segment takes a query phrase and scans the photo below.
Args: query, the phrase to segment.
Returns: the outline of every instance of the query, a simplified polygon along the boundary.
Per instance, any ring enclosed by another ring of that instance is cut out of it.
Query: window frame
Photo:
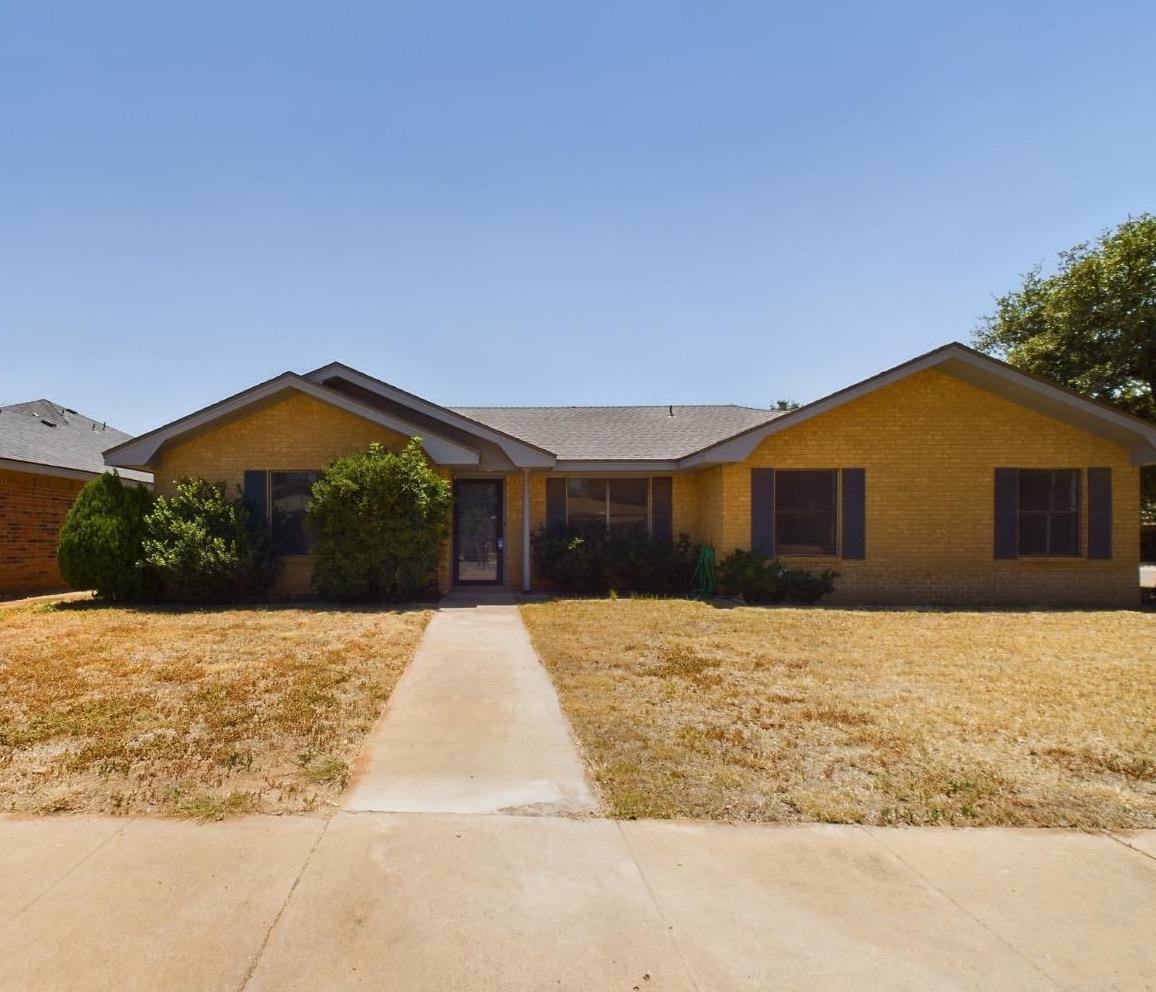
[[[570,483],[574,481],[591,481],[603,483],[605,490],[603,498],[604,507],[603,514],[605,522],[605,536],[612,538],[610,512],[610,488],[613,482],[640,481],[645,483],[646,491],[646,501],[645,538],[649,540],[653,534],[653,476],[626,475],[622,476],[590,475],[572,475],[565,478],[565,525],[568,529],[573,526],[570,515]]]
[[[313,481],[315,483],[324,470],[319,469],[294,469],[263,469],[266,477],[265,490],[265,522],[266,530],[269,536],[271,555],[280,558],[299,558],[312,557],[313,552],[308,544],[308,535],[306,534],[306,550],[299,552],[280,552],[275,549],[273,495],[273,475],[308,474],[314,476]]]
[[[1081,468],[1019,468],[1016,501],[1016,545],[1018,557],[1030,559],[1046,559],[1050,558],[1069,559],[1084,557],[1083,546],[1085,540],[1083,519],[1085,500],[1084,496],[1085,474]],[[1075,478],[1074,492],[1075,502],[1074,508],[1065,510],[1027,510],[1023,509],[1024,477],[1027,473],[1046,474],[1064,473]],[[1073,551],[1057,551],[1052,548],[1053,527],[1050,518],[1059,516],[1074,518],[1075,528],[1075,539]],[[1023,522],[1025,517],[1045,518],[1046,549],[1042,551],[1025,551],[1023,545]]]
[[[843,499],[843,471],[839,468],[821,468],[775,468],[775,492],[771,523],[775,558],[786,558],[836,559],[841,556],[843,537],[842,507]],[[779,536],[780,501],[779,496],[782,476],[794,473],[826,473],[832,476],[833,501],[830,511],[785,511],[785,515],[809,515],[816,516],[830,514],[832,542],[829,550],[796,552],[783,552]]]

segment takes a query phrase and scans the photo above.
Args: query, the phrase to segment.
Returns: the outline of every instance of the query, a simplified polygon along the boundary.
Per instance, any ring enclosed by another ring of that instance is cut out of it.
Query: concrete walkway
[[[1115,836],[1056,831],[909,829],[613,821],[590,816],[595,802],[556,699],[513,607],[456,603],[439,611],[373,738],[359,782],[335,817],[252,817],[216,824],[125,818],[0,818],[0,992],[331,991],[397,989],[409,992],[540,992],[546,990],[685,992],[1005,990],[1087,992],[1156,990],[1156,831]]]
[[[542,990],[886,992],[941,990],[1151,990],[1156,979],[1156,833],[1114,837],[1043,831],[741,826],[490,815],[341,813],[333,817],[256,817],[202,826],[180,821],[80,818],[0,819],[0,990],[8,992],[128,992],[242,990],[271,992],[400,989],[409,992],[538,992]]]
[[[373,732],[344,808],[361,811],[490,813],[495,812],[558,815],[590,814],[598,805],[551,682],[534,651],[516,604],[460,596],[447,598],[432,619],[413,660],[392,694],[386,713]]]

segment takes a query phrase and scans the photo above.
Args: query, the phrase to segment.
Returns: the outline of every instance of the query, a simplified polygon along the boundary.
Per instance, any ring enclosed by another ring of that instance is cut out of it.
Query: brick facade
[[[68,511],[84,484],[84,480],[4,470],[0,470],[0,599],[60,590],[66,587],[57,567],[56,550],[60,529]]]
[[[861,468],[866,470],[866,558],[860,561],[820,558],[791,559],[792,563],[812,569],[833,568],[841,572],[833,604],[1136,605],[1139,550],[1139,471],[1123,448],[932,369],[885,386],[764,440],[745,462],[673,474],[673,531],[714,545],[718,556],[750,545],[750,474],[752,468]],[[246,469],[319,469],[336,457],[378,441],[397,451],[405,437],[311,398],[293,394],[165,448],[155,471],[157,492],[166,492],[180,475],[199,475],[237,490]],[[1113,554],[1111,560],[1064,559],[993,559],[993,481],[995,467],[1113,469]],[[520,589],[522,579],[522,472],[505,474],[505,573],[507,586]],[[277,591],[287,595],[307,593],[311,564],[308,558],[286,558]],[[531,531],[545,523],[546,471],[530,475]],[[439,588],[448,590],[452,574],[448,546],[438,573]]]

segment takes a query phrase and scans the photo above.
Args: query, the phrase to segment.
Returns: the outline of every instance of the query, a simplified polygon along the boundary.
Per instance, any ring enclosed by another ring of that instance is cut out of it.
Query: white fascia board
[[[104,454],[106,465],[131,468],[150,464],[164,443],[192,431],[202,428],[286,391],[298,391],[317,400],[401,434],[421,437],[422,447],[434,462],[443,465],[476,465],[480,459],[478,453],[447,439],[433,436],[398,418],[368,406],[291,372],[287,372],[268,381],[158,429],[107,450]]]
[[[495,429],[377,379],[339,362],[335,362],[305,374],[305,378],[319,384],[329,377],[341,377],[384,398],[412,408],[418,412],[496,444],[517,468],[551,468],[556,464],[556,458],[553,453]]]

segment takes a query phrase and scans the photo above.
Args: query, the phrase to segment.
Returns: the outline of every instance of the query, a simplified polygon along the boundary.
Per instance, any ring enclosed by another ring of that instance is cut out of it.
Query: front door
[[[502,584],[504,576],[503,485],[501,480],[460,479],[455,481],[454,524],[454,583],[459,584]]]

